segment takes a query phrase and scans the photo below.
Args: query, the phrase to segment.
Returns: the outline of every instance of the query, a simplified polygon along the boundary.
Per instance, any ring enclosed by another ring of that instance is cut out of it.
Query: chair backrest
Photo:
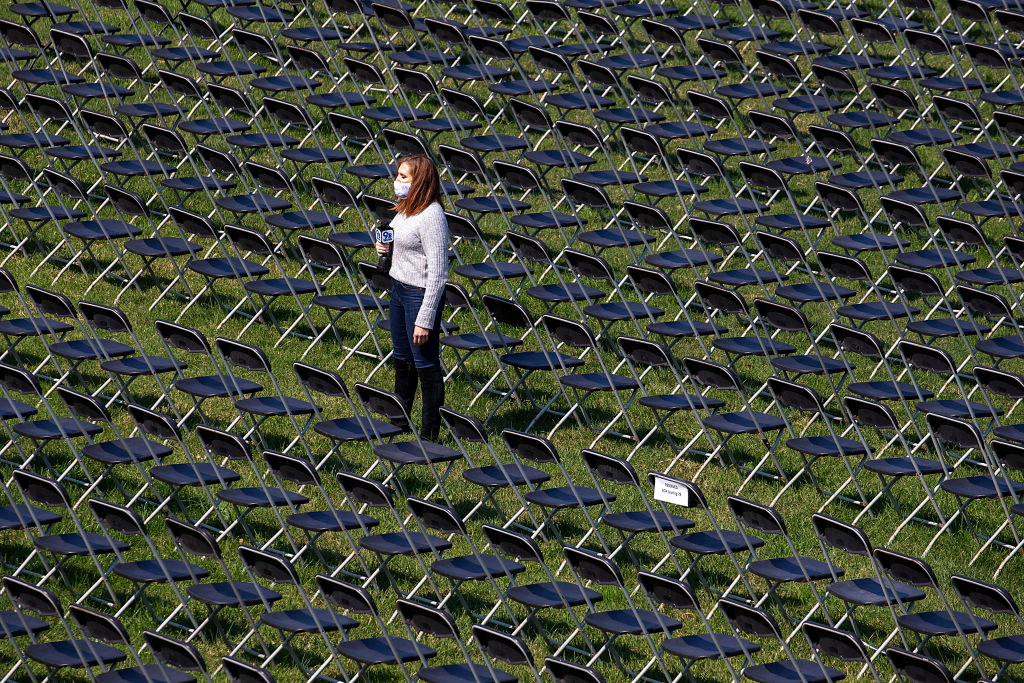
[[[771,394],[779,404],[786,408],[808,413],[827,415],[822,398],[814,388],[796,382],[773,376],[768,378],[768,387]]]
[[[381,416],[388,420],[407,419],[408,415],[400,399],[397,395],[375,386],[360,382],[355,385],[356,395],[361,403],[365,406],[368,411]]]
[[[90,327],[112,333],[127,333],[133,329],[130,321],[123,311],[115,307],[81,300],[78,305],[79,312]]]
[[[22,469],[15,469],[13,473],[14,482],[25,498],[43,506],[68,509],[72,509],[71,501],[63,486],[58,482]]]
[[[859,637],[851,633],[828,626],[813,622],[804,622],[802,626],[803,631],[810,645],[822,655],[846,661],[866,662],[869,660],[864,644]]]
[[[810,335],[811,331],[810,324],[803,312],[796,307],[757,297],[754,301],[754,308],[759,318],[771,327],[782,330],[803,332]]]
[[[732,628],[741,633],[750,634],[759,637],[782,640],[781,631],[775,619],[767,612],[759,608],[737,602],[731,599],[725,598],[719,600],[718,605],[721,611]]]
[[[178,425],[172,418],[149,408],[136,404],[128,404],[127,406],[130,417],[137,428],[146,435],[163,440],[182,441],[182,434]]]
[[[557,343],[561,343],[574,348],[584,349],[589,348],[596,349],[597,341],[591,329],[582,322],[549,314],[545,314],[540,321],[541,326],[546,330]]]
[[[879,402],[872,401],[851,395],[845,395],[842,400],[845,411],[857,425],[880,430],[888,430],[899,431],[900,424],[891,410],[888,406]]]
[[[330,604],[340,609],[359,614],[378,614],[376,603],[366,589],[324,574],[316,574],[315,581],[318,589]]]
[[[488,439],[484,426],[477,418],[466,414],[459,413],[443,405],[440,409],[440,416],[451,432],[458,440],[480,443],[485,443]]]
[[[24,289],[35,306],[45,315],[60,318],[76,318],[78,313],[69,298],[62,294],[44,289],[27,283]]]
[[[626,336],[619,336],[616,340],[624,356],[634,363],[651,367],[670,367],[674,365],[670,350],[663,344],[650,340]]]
[[[590,667],[553,657],[546,657],[544,666],[555,683],[605,683],[605,679],[602,674]]]
[[[684,611],[699,610],[700,608],[698,597],[695,590],[685,580],[668,577],[648,571],[637,571],[637,577],[640,586],[653,603],[668,605],[676,609]]]
[[[246,545],[240,545],[238,549],[239,557],[249,572],[254,576],[275,583],[302,586],[294,566],[285,560],[283,556]]]
[[[212,349],[203,333],[198,330],[165,320],[159,319],[155,322],[155,327],[158,333],[168,346],[188,353],[210,355]]]
[[[481,525],[484,536],[489,544],[497,551],[521,561],[543,562],[543,554],[536,541],[528,536],[489,524]]]
[[[482,298],[483,305],[489,316],[495,321],[500,324],[522,329],[533,327],[533,320],[529,312],[521,303],[485,293]]]
[[[672,502],[685,507],[708,510],[707,500],[702,491],[695,483],[656,472],[648,472],[648,482],[655,491],[657,499],[660,486],[663,491],[662,496],[670,492],[664,491],[665,486],[671,487]]]
[[[964,603],[973,608],[977,608],[998,614],[1006,614],[1021,618],[1020,611],[1016,602],[1008,590],[1002,586],[985,582],[963,575],[953,574],[950,579],[953,588]]]
[[[221,557],[221,550],[215,539],[209,531],[189,524],[173,517],[165,518],[165,524],[175,544],[185,553],[205,557]]]
[[[978,383],[985,391],[1009,398],[1015,401],[1024,399],[1024,377],[1008,371],[997,368],[992,368],[976,364],[973,369],[974,376]]]
[[[394,505],[391,494],[387,488],[379,482],[353,474],[353,473],[341,471],[336,473],[337,481],[347,496],[357,503],[364,504],[374,507],[387,507],[393,509]]]
[[[894,580],[920,587],[939,588],[937,579],[929,564],[921,559],[884,548],[875,548],[874,556],[882,570]]]
[[[271,450],[265,450],[262,457],[271,471],[278,479],[295,483],[301,486],[308,485],[320,485],[320,478],[315,466],[311,463],[299,457]]]
[[[985,446],[984,437],[976,425],[971,422],[934,413],[928,412],[925,417],[929,432],[942,444],[962,450],[976,449],[980,454],[984,452]]]
[[[190,643],[172,638],[164,634],[146,629],[143,633],[143,640],[156,660],[163,665],[186,671],[206,671],[206,664],[202,655],[196,647]]]
[[[4,363],[0,363],[0,386],[10,392],[22,394],[30,394],[38,396],[42,396],[42,390],[37,378],[32,374],[22,368],[9,365]]]
[[[763,533],[778,535],[786,535],[787,531],[785,523],[780,514],[772,507],[764,505],[730,494],[727,498],[727,502],[731,511],[739,523],[746,527],[755,529]]]
[[[940,296],[944,290],[938,279],[932,274],[925,271],[894,265],[890,265],[887,272],[895,287],[905,292],[923,297]]]
[[[78,604],[73,604],[68,606],[68,614],[77,625],[86,638],[112,645],[130,646],[131,640],[125,627],[120,620],[113,616],[105,614]],[[87,644],[84,649],[89,649]]]
[[[53,592],[48,589],[36,586],[23,580],[10,576],[2,576],[3,587],[12,601],[19,609],[33,612],[43,617],[54,618],[64,618],[64,611],[58,598]]]
[[[269,671],[257,666],[229,656],[224,656],[222,660],[223,667],[231,683],[276,683],[276,680]]]
[[[878,360],[882,359],[885,355],[882,344],[874,334],[843,325],[832,323],[828,329],[837,346],[844,352],[853,353]]]
[[[993,439],[990,443],[990,447],[995,458],[1003,467],[1019,471],[1024,472],[1024,445],[1012,442]]]
[[[997,292],[986,291],[963,285],[955,285],[955,289],[959,298],[971,315],[986,318],[1001,318],[1010,319],[1014,318],[1011,308],[1005,297]]]
[[[898,350],[908,365],[916,369],[932,373],[944,377],[950,378],[956,376],[956,365],[948,352],[943,349],[901,338],[898,342]]]
[[[584,462],[588,468],[597,478],[617,484],[640,487],[640,478],[630,463],[626,460],[587,448],[581,451]]]
[[[444,610],[428,606],[421,603],[406,599],[398,599],[396,603],[398,614],[407,625],[413,630],[429,634],[435,637],[447,639],[460,639],[460,634],[457,624],[451,614]]]
[[[203,425],[196,425],[195,433],[204,449],[211,455],[232,460],[252,460],[251,445],[240,435]]]
[[[709,282],[698,280],[694,282],[694,288],[703,305],[715,313],[745,316],[748,310],[749,304],[738,291]]]
[[[898,677],[906,683],[954,683],[954,678],[947,668],[939,661],[921,654],[899,648],[889,647],[886,651],[886,656]]]
[[[300,382],[312,393],[319,393],[327,396],[344,398],[349,396],[348,389],[344,381],[337,373],[298,361],[293,364],[293,369]]]
[[[452,508],[426,500],[409,496],[406,501],[411,513],[420,520],[424,527],[446,535],[455,534],[466,536],[468,533],[464,523],[457,513]]]
[[[72,390],[59,384],[56,388],[58,396],[67,407],[69,411],[76,419],[94,422],[109,423],[113,421],[111,415],[102,401],[90,395]]]
[[[502,437],[510,451],[518,457],[528,459],[538,463],[553,463],[560,462],[560,456],[553,443],[546,438],[536,435],[507,428],[502,430]]]
[[[115,531],[130,535],[146,536],[145,522],[137,512],[127,507],[114,504],[99,498],[90,498],[88,502],[91,510],[96,518],[103,527],[110,531]]]
[[[606,260],[598,256],[571,249],[565,249],[562,253],[563,258],[576,275],[609,282],[615,282],[616,278],[610,266]]]
[[[712,362],[688,356],[683,358],[683,367],[688,376],[701,386],[730,391],[741,391],[741,382],[734,369]]]
[[[565,557],[573,571],[586,580],[590,580],[602,585],[612,585],[623,587],[624,580],[617,565],[606,557],[585,549],[569,546],[564,546],[563,551]]]
[[[488,657],[500,660],[512,665],[533,666],[533,658],[527,644],[521,639],[475,623],[472,627],[472,634],[482,650]]]
[[[812,528],[819,539],[825,545],[839,549],[847,553],[867,557],[872,555],[873,549],[865,532],[855,525],[816,512],[811,515]]]
[[[270,361],[262,350],[252,345],[244,344],[235,340],[222,337],[218,337],[215,341],[217,348],[227,363],[234,367],[256,372],[271,372]]]

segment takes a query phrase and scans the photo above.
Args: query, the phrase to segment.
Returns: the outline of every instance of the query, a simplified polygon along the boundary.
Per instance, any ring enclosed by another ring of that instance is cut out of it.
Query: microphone
[[[377,242],[384,244],[391,245],[394,239],[394,232],[389,226],[385,227],[382,220],[378,219],[375,228],[375,238]],[[388,275],[389,273],[392,261],[392,255],[389,249],[389,252],[379,256],[377,267],[378,272],[383,275]]]

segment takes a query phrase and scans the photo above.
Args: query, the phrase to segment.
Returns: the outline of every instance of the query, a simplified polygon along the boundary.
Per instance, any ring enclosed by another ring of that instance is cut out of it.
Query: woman
[[[392,250],[390,273],[393,283],[389,312],[395,374],[395,390],[410,415],[418,380],[423,387],[421,437],[436,442],[440,429],[439,409],[444,402],[444,380],[441,368],[439,339],[442,316],[442,297],[448,269],[448,232],[446,218],[440,202],[440,181],[437,169],[428,156],[414,155],[401,159],[394,184],[397,201],[395,218],[389,223],[395,235],[391,244],[376,243],[377,254],[384,255]]]

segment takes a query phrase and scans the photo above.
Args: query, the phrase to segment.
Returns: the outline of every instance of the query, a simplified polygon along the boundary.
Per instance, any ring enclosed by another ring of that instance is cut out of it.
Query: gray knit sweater
[[[435,202],[413,217],[398,213],[390,224],[394,231],[394,240],[392,244],[392,262],[390,274],[393,279],[408,285],[425,288],[423,302],[417,315],[415,324],[428,330],[432,328],[436,311],[442,296],[444,284],[447,280],[448,264],[448,234],[447,223],[442,206]]]

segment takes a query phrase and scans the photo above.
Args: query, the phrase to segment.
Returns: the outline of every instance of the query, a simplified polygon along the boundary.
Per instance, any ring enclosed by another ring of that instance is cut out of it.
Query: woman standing
[[[446,218],[440,202],[440,178],[435,164],[427,156],[413,155],[401,159],[393,187],[397,198],[396,215],[390,224],[395,236],[391,245],[376,243],[376,250],[380,256],[392,251],[390,273],[393,283],[389,312],[395,375],[395,390],[410,415],[418,381],[422,386],[422,423],[420,433],[425,440],[436,441],[440,430],[439,408],[444,404],[444,380],[441,368],[439,340],[443,306],[442,297],[448,269],[448,232]]]

